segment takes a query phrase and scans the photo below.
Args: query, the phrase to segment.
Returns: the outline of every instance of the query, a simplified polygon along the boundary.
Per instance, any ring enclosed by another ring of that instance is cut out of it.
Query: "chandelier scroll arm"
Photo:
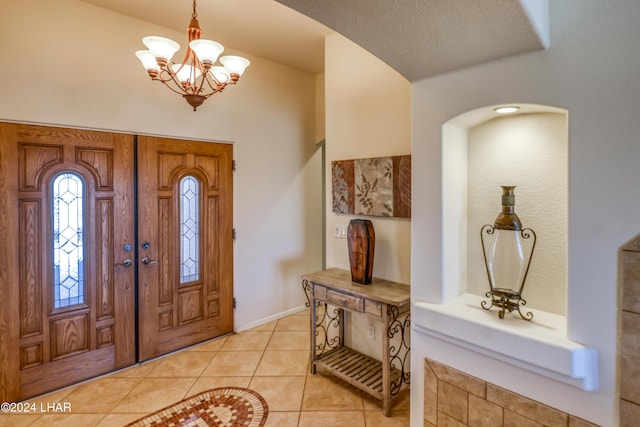
[[[208,72],[207,74],[203,80],[202,85],[203,87],[205,82],[205,80],[209,87],[212,92],[211,95],[220,92],[226,87],[227,83],[221,83],[216,80],[214,76],[210,76]]]
[[[172,76],[170,79],[160,80],[161,84],[162,83],[173,92],[181,96],[188,95],[188,93],[181,91],[176,90],[170,83],[170,82],[174,82],[174,84],[178,85],[178,87],[182,88],[182,84],[176,83],[178,81]]]
[[[167,68],[160,71],[156,80],[162,83],[173,92],[182,96],[189,93],[185,91],[185,90],[182,84],[176,77],[178,75],[177,71],[175,72],[171,72],[169,67],[172,65],[175,65],[175,63],[171,62],[167,64]],[[168,75],[168,78],[162,78],[163,74]],[[179,90],[173,87],[170,83],[173,83]],[[182,67],[178,68],[181,69]]]
[[[206,82],[211,88],[211,84],[209,82],[209,71],[212,65],[204,64],[196,58],[194,53],[195,66],[199,67],[201,71],[201,75],[202,79],[198,87],[194,86],[194,94],[199,95],[203,90]],[[195,72],[195,67],[192,67],[192,74],[194,85],[196,81],[195,76],[196,70]],[[213,92],[207,95],[202,95],[207,98],[217,92],[215,89]]]

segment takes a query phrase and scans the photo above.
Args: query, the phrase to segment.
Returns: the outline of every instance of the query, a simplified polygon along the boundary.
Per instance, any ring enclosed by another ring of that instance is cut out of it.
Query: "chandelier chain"
[[[197,18],[196,4],[196,0],[193,0],[193,7],[192,18],[195,19]]]

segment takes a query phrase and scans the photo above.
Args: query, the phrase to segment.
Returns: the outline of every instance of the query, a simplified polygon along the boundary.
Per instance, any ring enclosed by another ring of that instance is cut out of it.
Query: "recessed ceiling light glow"
[[[519,110],[519,107],[515,106],[506,106],[502,107],[499,107],[494,109],[495,112],[501,114],[507,114],[515,112]]]

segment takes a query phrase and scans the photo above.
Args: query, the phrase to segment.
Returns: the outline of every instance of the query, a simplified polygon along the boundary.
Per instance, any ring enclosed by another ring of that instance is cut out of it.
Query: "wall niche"
[[[524,226],[531,228],[537,233],[537,242],[523,294],[527,307],[560,315],[566,315],[567,295],[568,174],[568,115],[566,110],[553,107],[527,104],[515,104],[520,107],[517,112],[507,115],[498,114],[493,110],[498,106],[490,106],[465,113],[445,123],[442,128],[443,166],[444,300],[448,301],[464,293],[483,296],[489,289],[480,240],[480,230],[483,225],[494,221],[501,208],[501,185],[515,185],[516,205],[515,209]]]

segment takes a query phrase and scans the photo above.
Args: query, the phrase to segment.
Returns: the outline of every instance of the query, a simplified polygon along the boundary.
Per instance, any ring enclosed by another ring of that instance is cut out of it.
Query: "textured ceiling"
[[[324,69],[324,37],[334,31],[342,34],[375,55],[412,81],[544,47],[519,0],[199,0],[197,4],[198,17],[204,38],[216,40],[228,47],[278,62],[312,73],[321,73]],[[178,31],[185,31],[191,16],[192,0],[81,0],[91,4]],[[186,44],[186,40],[176,40],[182,44]]]
[[[521,53],[545,48],[519,0],[294,0],[277,0],[319,21],[357,43],[384,61],[412,81]]]

